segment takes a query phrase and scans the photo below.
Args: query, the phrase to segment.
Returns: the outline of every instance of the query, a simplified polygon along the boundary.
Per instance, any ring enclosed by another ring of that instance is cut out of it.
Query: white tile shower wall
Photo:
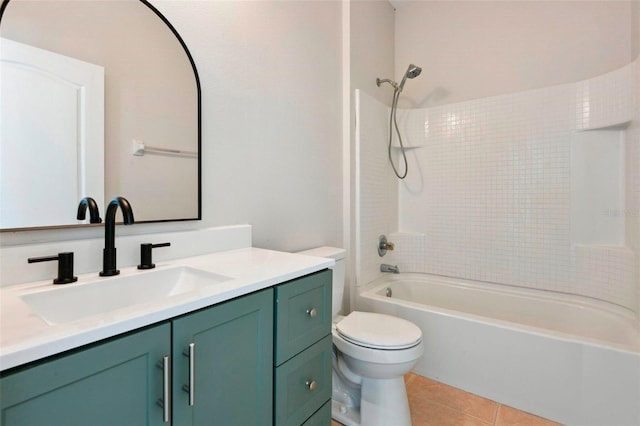
[[[417,233],[394,232],[388,235],[390,241],[394,243],[395,247],[393,251],[387,253],[387,257],[385,258],[385,262],[390,264],[397,265],[401,273],[402,272],[420,271],[423,267],[426,250],[427,238],[425,234]]]
[[[628,156],[630,163],[629,170],[633,169],[631,176],[631,184],[628,186],[632,188],[632,195],[630,195],[630,200],[632,208],[632,226],[630,227],[632,234],[631,240],[636,254],[635,272],[635,276],[637,299],[637,308],[636,313],[640,322],[640,55],[635,60],[636,66],[635,90],[636,96],[636,110],[635,119],[633,123],[633,130],[632,137],[635,153]]]
[[[640,202],[640,120],[637,118],[640,117],[640,58],[635,60],[635,71],[633,92],[636,94],[636,98],[634,119],[626,130],[625,139],[625,212],[625,225],[626,234],[625,236],[626,244],[636,252],[635,266],[636,264],[634,281],[636,290],[636,314],[640,317]]]
[[[614,128],[629,125],[624,132],[624,170],[623,179],[625,204],[622,209],[608,209],[602,213],[623,220],[625,229],[624,246],[575,245],[572,249],[572,286],[575,292],[622,305],[638,312],[640,305],[640,288],[637,280],[638,274],[638,252],[640,245],[638,238],[638,200],[640,164],[639,151],[640,135],[638,131],[640,114],[638,108],[638,59],[625,67],[588,80],[576,83],[576,130],[586,130],[598,134],[601,129]]]
[[[391,257],[403,270],[438,274],[583,295],[635,308],[634,260],[628,249],[596,246],[591,254],[588,247],[573,249],[570,234],[570,136],[574,131],[627,122],[637,117],[634,97],[629,95],[631,78],[636,76],[636,64],[587,81],[431,108],[399,111],[398,118],[407,145],[418,148],[409,150],[411,172],[399,185],[399,233],[394,234],[398,248]],[[398,242],[417,248],[423,259],[416,259],[414,253],[406,259],[400,259],[407,251]],[[627,181],[634,179],[632,200],[638,200],[637,172],[627,173]],[[585,115],[585,99],[588,99],[589,115]],[[366,218],[368,213],[364,207],[360,217]],[[588,274],[597,268],[601,275]],[[383,157],[380,167],[388,167]],[[360,127],[365,128],[370,124],[365,121]],[[630,168],[637,169],[637,160]],[[639,245],[636,231],[635,244]],[[377,156],[387,153],[384,149]]]
[[[380,276],[379,267],[380,263],[389,263],[386,258],[380,258],[377,253],[377,241],[380,234],[388,234],[397,229],[398,215],[398,187],[388,163],[387,154],[387,147],[389,108],[363,92],[356,90],[356,162],[357,166],[356,175],[356,276],[356,281],[359,286]]]
[[[424,147],[414,150],[417,170],[400,184],[399,231],[425,233],[428,239],[422,272],[539,288],[566,287],[569,281],[569,153],[568,138],[574,122],[574,114],[571,109],[574,89],[570,84],[557,87],[477,100],[417,111],[403,111],[402,116],[416,114],[423,116],[422,124],[406,130],[411,140],[422,138]]]
[[[635,254],[629,247],[615,246],[574,245],[572,249],[572,264],[575,272],[572,281],[574,288],[574,293],[597,298],[631,308],[636,298],[636,291],[634,283],[634,272]]]
[[[635,85],[636,61],[627,66],[594,78],[576,83],[576,129],[581,130],[598,129],[618,125],[632,121],[635,112],[636,92],[631,88]]]

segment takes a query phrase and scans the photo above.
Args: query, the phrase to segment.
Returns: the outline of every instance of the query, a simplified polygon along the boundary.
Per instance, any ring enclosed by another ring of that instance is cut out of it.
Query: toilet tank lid
[[[337,260],[344,259],[346,255],[346,249],[325,246],[302,251],[296,253],[299,254],[320,257],[331,258]]]

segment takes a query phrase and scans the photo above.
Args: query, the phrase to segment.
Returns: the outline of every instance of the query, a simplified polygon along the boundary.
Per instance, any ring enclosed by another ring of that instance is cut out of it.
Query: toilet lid
[[[415,346],[421,341],[422,334],[420,328],[408,321],[403,319],[383,314],[354,311],[336,324],[336,330],[342,338],[357,345],[377,349],[403,349]]]

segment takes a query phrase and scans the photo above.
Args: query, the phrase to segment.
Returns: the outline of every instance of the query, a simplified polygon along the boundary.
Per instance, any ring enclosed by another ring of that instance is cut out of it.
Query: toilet
[[[347,426],[365,425],[396,426],[412,425],[409,407],[403,376],[411,370],[424,351],[421,329],[414,324],[401,318],[375,313],[354,311],[346,316],[340,315],[343,300],[345,269],[344,259],[346,254],[344,249],[329,247],[320,247],[298,253],[304,255],[333,258],[337,264],[333,267],[332,300],[332,336],[334,348],[333,361],[332,418]]]

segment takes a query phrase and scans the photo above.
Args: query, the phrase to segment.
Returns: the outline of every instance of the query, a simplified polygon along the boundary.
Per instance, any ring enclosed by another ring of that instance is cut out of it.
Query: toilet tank
[[[298,252],[298,254],[319,257],[331,258],[335,260],[335,265],[329,268],[333,270],[332,279],[332,317],[334,317],[340,313],[342,307],[345,283],[345,264],[346,250],[341,248],[327,247],[325,246]]]

